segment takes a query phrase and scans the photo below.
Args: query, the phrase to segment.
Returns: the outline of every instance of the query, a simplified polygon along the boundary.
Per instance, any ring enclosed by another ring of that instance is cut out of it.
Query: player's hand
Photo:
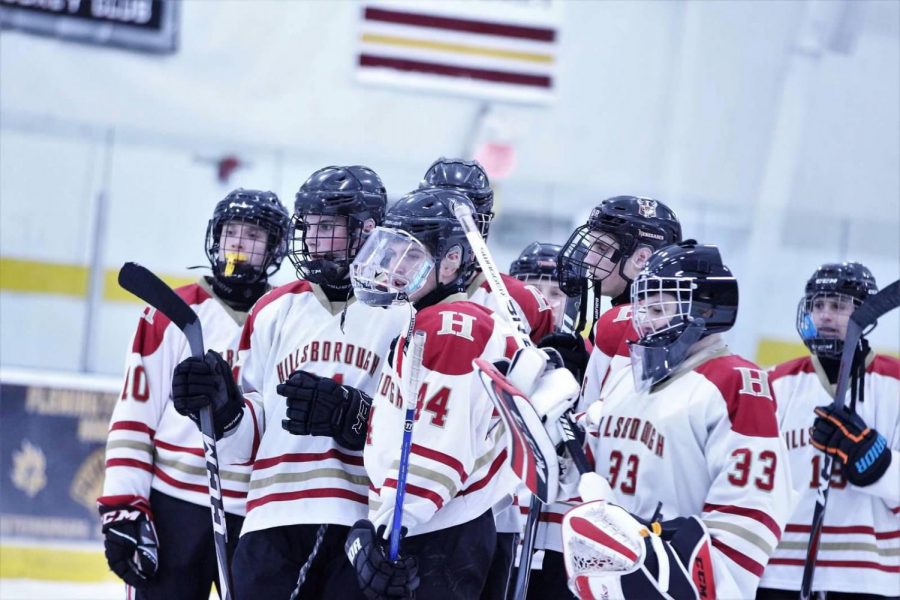
[[[579,383],[583,380],[590,356],[585,346],[584,339],[580,336],[575,334],[561,333],[554,333],[543,337],[537,345],[541,348],[552,348],[556,350],[562,358],[564,365],[573,375]]]
[[[363,519],[356,522],[349,532],[345,545],[345,551],[356,572],[360,589],[369,600],[411,598],[420,584],[417,562],[415,557],[400,555],[397,561],[391,561],[387,555],[383,538],[378,534],[370,521]]]
[[[157,535],[151,518],[144,512],[132,505],[117,505],[113,506],[101,506],[100,510],[106,558],[110,569],[126,583],[137,588],[145,587],[156,574],[158,566]]]
[[[220,439],[236,428],[243,415],[243,398],[235,382],[229,364],[215,351],[209,350],[203,358],[189,357],[177,365],[174,370],[172,384],[173,405],[177,412],[192,419],[200,428],[200,412],[208,406],[213,405],[213,418],[216,440]]]
[[[329,378],[298,370],[291,374],[287,381],[277,386],[277,393],[285,397],[287,406],[286,417],[282,422],[282,427],[292,434],[331,437],[344,447],[354,450],[361,450],[365,443],[371,399],[368,395],[352,387],[340,385]]]
[[[833,456],[842,463],[848,480],[852,484],[860,487],[873,484],[883,476],[891,462],[892,454],[885,438],[875,430],[868,427],[860,417],[844,406],[839,409],[833,404],[815,409],[816,418],[814,422],[811,444],[816,448]]]

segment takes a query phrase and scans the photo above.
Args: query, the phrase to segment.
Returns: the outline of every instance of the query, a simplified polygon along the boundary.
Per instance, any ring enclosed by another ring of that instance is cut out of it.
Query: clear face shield
[[[704,320],[691,316],[694,286],[692,278],[667,278],[639,276],[631,285],[632,324],[639,336],[638,341],[628,343],[636,391],[646,392],[651,386],[664,380],[686,358],[689,348],[700,339],[704,332]]]
[[[839,357],[843,350],[843,341],[846,335],[848,319],[862,301],[852,296],[834,292],[819,292],[805,295],[798,304],[796,326],[802,340],[812,353],[818,356]]]
[[[421,242],[410,234],[401,230],[377,227],[368,237],[350,267],[351,279],[355,296],[361,301],[370,306],[387,306],[411,301],[411,296],[424,287],[428,276],[434,269],[435,265],[430,253]]]

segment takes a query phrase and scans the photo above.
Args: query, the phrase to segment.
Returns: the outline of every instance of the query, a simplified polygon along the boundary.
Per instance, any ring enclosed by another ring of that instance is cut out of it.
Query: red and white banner
[[[548,103],[555,96],[560,7],[558,0],[522,1],[475,0],[466,2],[429,2],[397,0],[377,2],[365,2],[362,7],[357,70],[359,81],[385,84],[421,90],[442,91],[485,98],[530,103]]]

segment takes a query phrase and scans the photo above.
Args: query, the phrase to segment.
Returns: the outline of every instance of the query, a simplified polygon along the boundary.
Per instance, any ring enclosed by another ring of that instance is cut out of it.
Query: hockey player
[[[478,161],[443,157],[436,160],[425,173],[420,189],[435,189],[455,191],[461,193],[472,202],[475,211],[473,216],[486,242],[494,216],[493,207],[494,197],[487,174]],[[552,335],[554,331],[553,312],[549,302],[535,285],[518,280],[513,276],[501,273],[501,277],[533,342],[541,346],[552,346],[559,340]],[[496,514],[497,540],[497,549],[490,573],[490,580],[485,592],[485,597],[500,597],[510,582],[515,550],[523,523],[517,507],[511,506]],[[505,309],[491,289],[488,281],[477,265],[472,269],[465,291],[468,299],[493,311]],[[562,337],[563,347],[557,348],[561,353],[566,352],[571,343],[569,339]]]
[[[363,467],[362,450],[368,402],[393,338],[408,316],[404,311],[373,309],[353,300],[348,267],[365,239],[383,219],[386,202],[385,188],[376,173],[364,166],[326,167],[313,173],[296,194],[290,257],[301,279],[273,290],[255,305],[240,338],[239,358],[243,391],[249,401],[248,412],[231,442],[252,450],[253,463],[245,522],[234,560],[235,595],[239,598],[289,598],[295,590],[303,598],[352,598],[361,596],[342,548],[351,524],[366,515],[369,480]],[[337,430],[317,417],[337,405],[353,412],[348,428]],[[304,400],[311,397],[314,411],[303,413]]]
[[[581,315],[585,314],[588,282],[593,287],[594,303],[593,347],[589,355],[580,351],[582,346],[579,340],[570,335],[556,334],[553,347],[559,351],[571,371],[583,373],[581,411],[600,398],[600,388],[611,369],[631,368],[626,342],[638,339],[631,322],[630,283],[644,266],[654,250],[681,240],[681,227],[676,215],[662,202],[649,198],[630,196],[617,196],[602,201],[592,211],[586,223],[576,228],[558,254],[558,281],[560,289],[570,297],[581,298]],[[563,562],[560,526],[563,516],[572,504],[561,503],[543,509],[537,544],[546,548],[539,572],[535,571],[529,586],[529,598],[539,598],[547,596],[562,597],[567,595],[567,579]],[[612,298],[612,308],[597,317],[601,295]]]
[[[770,381],[778,402],[778,414],[782,432],[788,448],[794,488],[801,496],[764,574],[757,598],[776,600],[798,598],[821,473],[824,451],[833,457],[833,468],[812,590],[827,593],[827,597],[869,599],[900,596],[900,402],[900,359],[873,353],[864,336],[857,348],[851,372],[851,392],[843,409],[835,409],[833,399],[848,320],[855,308],[878,290],[870,270],[858,262],[822,264],[809,279],[797,311],[797,330],[812,354],[780,364],[770,372]]]
[[[98,499],[109,567],[129,585],[137,588],[137,598],[208,599],[212,582],[218,583],[204,454],[199,428],[176,412],[185,408],[169,400],[173,392],[172,371],[176,364],[190,354],[186,337],[164,316],[148,307],[140,320],[126,362],[126,378],[122,395],[113,412],[106,452],[106,473],[102,497]],[[287,249],[288,212],[272,192],[237,189],[217,204],[207,228],[205,248],[214,274],[175,291],[198,313],[208,349],[205,367],[222,374],[219,392],[231,392],[231,401],[219,407],[214,418],[218,437],[234,427],[241,414],[241,405],[231,373],[238,337],[250,306],[268,289],[267,278],[278,269]],[[226,454],[220,453],[220,473],[229,540],[228,553],[233,553],[245,508],[250,467],[229,461]]]
[[[752,598],[789,515],[791,493],[787,451],[779,432],[767,374],[751,362],[729,352],[720,335],[735,323],[738,304],[738,285],[715,247],[690,240],[657,251],[631,285],[632,321],[639,338],[630,344],[632,368],[613,370],[603,388],[601,414],[589,407],[587,435],[598,473],[607,479],[615,495],[609,501],[589,502],[568,512],[563,523],[563,541],[571,589],[582,597],[639,598]]]
[[[665,204],[655,199],[632,196],[617,196],[603,201],[594,208],[586,223],[575,230],[558,255],[559,284],[562,291],[572,297],[582,296],[582,311],[586,302],[588,280],[593,288],[594,302],[594,323],[591,338],[594,345],[583,383],[584,406],[599,398],[600,389],[611,368],[629,365],[626,341],[636,340],[636,334],[630,323],[629,287],[633,279],[646,264],[653,251],[667,245],[681,241],[681,226],[674,212]],[[599,304],[601,295],[611,298],[612,308],[599,316]]]
[[[370,238],[352,266],[357,297],[374,305],[411,301],[416,308],[415,330],[427,333],[419,379],[413,383],[405,337],[398,342],[387,365],[373,401],[365,459],[366,469],[372,479],[369,518],[355,525],[346,543],[360,582],[369,597],[401,597],[417,588],[418,598],[478,598],[485,586],[497,542],[492,507],[508,498],[518,484],[507,466],[507,454],[495,412],[471,364],[477,358],[497,359],[510,353],[512,332],[502,319],[494,319],[485,307],[466,300],[466,283],[475,266],[474,255],[453,212],[453,203],[468,201],[453,191],[423,189],[407,195],[388,211],[384,226]],[[404,415],[402,398],[414,390],[418,393],[418,418],[414,427],[402,521],[409,532],[402,545],[404,560],[396,564],[388,560],[380,529],[391,526],[396,495],[399,451]]]

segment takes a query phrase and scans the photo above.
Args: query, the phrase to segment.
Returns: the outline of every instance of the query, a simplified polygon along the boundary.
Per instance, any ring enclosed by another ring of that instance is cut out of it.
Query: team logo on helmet
[[[657,206],[658,202],[656,200],[647,198],[638,198],[639,210],[640,215],[646,218],[655,218],[657,215]]]

